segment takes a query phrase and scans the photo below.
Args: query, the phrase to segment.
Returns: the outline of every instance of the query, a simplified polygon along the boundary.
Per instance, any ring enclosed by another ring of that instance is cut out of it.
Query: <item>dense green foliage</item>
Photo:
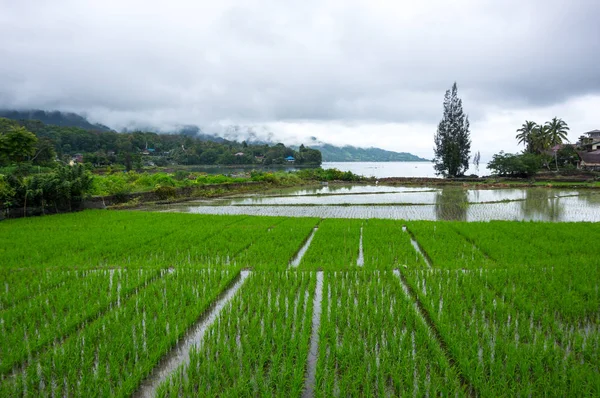
[[[515,138],[517,139],[519,144],[525,145],[525,153],[542,155],[554,146],[559,145],[568,140],[567,135],[569,128],[567,124],[561,119],[554,117],[552,120],[542,125],[540,125],[532,121],[526,121],[517,131],[518,133]]]
[[[80,204],[92,188],[92,175],[81,165],[75,166],[59,166],[47,173],[31,174],[22,174],[18,171],[6,176],[0,174],[0,210],[11,208],[23,208],[23,214],[27,214],[27,208],[38,208],[42,212],[48,211],[52,212],[67,211],[78,208]]]
[[[500,176],[525,177],[531,177],[539,170],[542,164],[542,156],[531,153],[513,154],[501,152],[494,155],[492,159],[486,166],[496,174]]]
[[[111,165],[123,165],[126,170],[139,169],[146,165],[165,166],[171,164],[196,165],[211,165],[215,164],[226,165],[274,165],[291,163],[286,159],[292,156],[294,165],[319,165],[322,159],[319,151],[302,146],[295,150],[280,143],[273,145],[250,145],[245,142],[240,143],[226,140],[210,141],[194,135],[178,134],[159,134],[152,132],[137,131],[129,133],[121,133],[96,129],[88,130],[78,127],[48,125],[36,120],[22,120],[18,122],[0,118],[0,131],[3,124],[17,125],[21,129],[32,132],[38,139],[50,144],[61,161],[68,162],[72,160],[88,163],[96,167],[103,167]]]
[[[310,367],[315,365],[314,396],[331,396],[342,390],[348,395],[597,396],[600,392],[600,301],[597,247],[600,231],[594,223],[487,222],[483,223],[292,218],[284,217],[215,216],[162,213],[89,211],[0,222],[0,334],[0,396],[131,396],[175,344],[238,279],[240,287],[208,327],[200,344],[189,353],[188,364],[174,370],[158,389],[158,396],[302,396]],[[298,268],[290,264],[316,225],[318,228]],[[239,276],[241,267],[251,269],[248,277]],[[361,240],[365,265],[358,263]],[[423,254],[412,248],[411,237],[416,241]]]
[[[522,154],[513,154],[501,152],[494,155],[492,160],[488,164],[488,168],[498,175],[525,178],[533,176],[543,167],[550,168],[550,160],[554,159],[556,170],[563,169],[574,169],[579,159],[577,153],[573,145],[563,145],[563,142],[568,141],[567,136],[569,129],[568,124],[555,116],[552,120],[542,125],[527,120],[517,131],[516,138],[519,144],[523,144],[525,148]]]
[[[469,164],[470,147],[471,143],[469,130],[470,126],[468,116],[463,112],[462,101],[458,96],[457,91],[457,85],[455,82],[451,89],[446,91],[444,102],[444,108],[443,117],[438,126],[434,139],[435,146],[434,151],[435,155],[434,159],[436,174],[446,177],[453,177],[462,176],[468,168]]]

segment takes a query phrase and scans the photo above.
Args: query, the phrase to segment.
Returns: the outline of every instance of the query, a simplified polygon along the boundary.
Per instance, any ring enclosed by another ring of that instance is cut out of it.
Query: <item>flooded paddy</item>
[[[258,215],[329,218],[371,218],[417,220],[437,220],[478,221],[501,220],[570,222],[583,221],[600,222],[600,191],[591,190],[557,189],[539,187],[527,188],[478,189],[457,187],[416,187],[365,185],[344,185],[276,190],[264,193],[209,200],[200,200],[174,205],[158,206],[155,210],[224,215]]]

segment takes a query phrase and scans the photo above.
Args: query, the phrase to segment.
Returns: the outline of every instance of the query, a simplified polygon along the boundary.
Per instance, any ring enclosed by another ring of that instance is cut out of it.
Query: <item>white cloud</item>
[[[600,50],[600,26],[596,21],[600,6],[596,0],[508,0],[500,2],[491,0],[425,1],[337,0],[286,2],[277,0],[201,1],[82,0],[28,1],[0,0],[0,107],[68,110],[88,114],[93,120],[118,128],[135,125],[167,129],[173,125],[193,124],[216,129],[225,123],[255,126],[255,130],[281,135],[281,140],[313,136],[335,144],[374,145],[431,157],[434,130],[440,117],[443,93],[456,80],[472,124],[473,149],[492,154],[500,149],[514,150],[514,131],[526,118],[541,121],[559,115],[576,131],[599,127],[593,119],[600,92],[600,76],[597,72]]]

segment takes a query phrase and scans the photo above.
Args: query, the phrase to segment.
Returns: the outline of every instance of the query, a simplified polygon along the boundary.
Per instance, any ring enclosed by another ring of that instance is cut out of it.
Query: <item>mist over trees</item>
[[[195,165],[275,165],[288,163],[291,156],[295,165],[320,165],[322,160],[320,151],[302,146],[297,150],[280,143],[273,145],[262,144],[254,145],[246,143],[223,140],[219,142],[209,141],[187,134],[161,134],[139,131],[124,133],[119,133],[112,131],[87,130],[82,128],[49,125],[33,120],[14,121],[0,118],[0,125],[12,126],[11,129],[21,129],[28,132],[39,145],[38,161],[56,157],[61,161],[68,164],[75,157],[77,162],[88,163],[95,167],[122,165],[128,170],[140,168],[145,165],[167,166],[172,164]],[[37,151],[25,155],[31,161]],[[8,164],[8,159],[4,159],[4,164]]]

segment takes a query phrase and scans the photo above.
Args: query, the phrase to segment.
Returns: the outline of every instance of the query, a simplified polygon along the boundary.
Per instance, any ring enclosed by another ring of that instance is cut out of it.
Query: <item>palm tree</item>
[[[524,124],[520,127],[522,128],[515,130],[520,133],[516,135],[516,139],[518,140],[518,144],[524,144],[526,147],[525,151],[528,152],[533,153],[533,138],[535,130],[537,126],[536,122],[526,120]]]
[[[549,131],[550,141],[551,145],[559,145],[564,141],[568,141],[567,134],[570,129],[569,128],[566,122],[561,119],[554,117],[550,122],[546,122],[545,126],[547,127]]]
[[[547,125],[536,125],[532,133],[532,137],[531,141],[532,145],[532,153],[536,153],[541,154],[545,152],[550,146],[550,137],[549,130]]]
[[[545,126],[548,130],[548,139],[551,146],[556,146],[562,144],[563,140],[568,141],[567,135],[569,128],[566,122],[561,119],[554,117],[551,121],[546,123]],[[559,148],[555,148],[554,152],[556,169],[558,172],[557,153]]]

